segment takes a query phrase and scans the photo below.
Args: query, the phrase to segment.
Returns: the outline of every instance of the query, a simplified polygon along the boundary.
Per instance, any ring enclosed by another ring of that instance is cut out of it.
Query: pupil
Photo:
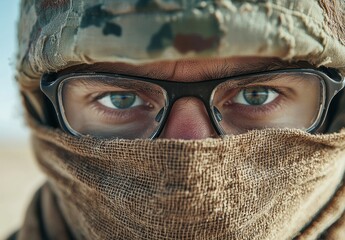
[[[268,92],[267,88],[263,87],[250,87],[252,88],[247,88],[243,90],[243,96],[247,103],[251,105],[261,105],[265,103],[268,98]]]
[[[125,109],[131,107],[135,101],[136,97],[136,95],[132,93],[112,93],[110,96],[112,104],[116,107],[120,109]]]

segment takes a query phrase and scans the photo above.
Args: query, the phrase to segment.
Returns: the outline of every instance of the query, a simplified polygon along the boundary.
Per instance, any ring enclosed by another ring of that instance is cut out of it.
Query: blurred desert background
[[[29,132],[24,122],[20,100],[14,78],[16,46],[16,26],[19,13],[19,0],[0,1],[0,25],[1,29],[0,40],[0,121],[0,239],[5,239],[8,235],[19,227],[23,219],[25,211],[35,191],[42,183],[44,179],[33,160],[33,155],[30,149],[29,136]]]

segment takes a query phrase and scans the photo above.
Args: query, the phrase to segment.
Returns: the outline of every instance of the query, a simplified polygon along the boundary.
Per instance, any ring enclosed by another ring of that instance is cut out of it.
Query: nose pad
[[[214,105],[213,109],[214,115],[216,118],[218,122],[222,121],[223,117],[219,110]]]
[[[196,98],[190,97],[186,98],[182,98],[176,101],[173,105],[164,128],[159,138],[182,139],[188,140],[193,139],[200,139],[218,136],[216,132],[211,123],[210,118],[202,101]]]
[[[162,120],[163,114],[165,109],[163,107],[158,113],[155,118],[156,123],[157,122],[160,122]]]

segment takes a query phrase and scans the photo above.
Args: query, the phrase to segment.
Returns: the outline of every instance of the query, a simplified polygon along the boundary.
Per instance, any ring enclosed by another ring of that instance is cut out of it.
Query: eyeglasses
[[[213,126],[219,135],[240,134],[253,129],[276,128],[296,128],[311,132],[315,131],[321,126],[325,119],[329,105],[332,99],[345,85],[345,79],[334,70],[328,69],[319,70],[309,69],[284,69],[243,75],[239,76],[196,82],[175,82],[123,75],[106,73],[73,73],[58,77],[54,74],[44,74],[41,80],[41,89],[54,105],[61,127],[66,131],[76,136],[89,135],[100,137],[111,137],[128,139],[141,138],[156,138],[162,131],[175,101],[183,97],[195,97],[201,100],[204,104]]]

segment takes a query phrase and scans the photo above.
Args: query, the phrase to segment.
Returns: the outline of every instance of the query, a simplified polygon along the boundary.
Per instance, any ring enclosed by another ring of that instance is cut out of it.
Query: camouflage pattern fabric
[[[73,239],[112,239],[115,235],[120,239],[179,239],[195,239],[195,235],[202,239],[281,239],[294,237],[301,239],[345,239],[345,210],[344,159],[338,156],[344,149],[343,145],[345,132],[333,135],[310,135],[292,130],[284,133],[275,132],[276,140],[264,132],[257,132],[233,138],[242,143],[233,145],[235,140],[229,138],[226,143],[219,139],[201,140],[197,142],[165,140],[163,145],[159,142],[145,140],[139,145],[129,141],[124,145],[120,142],[103,142],[93,139],[75,138],[38,122],[30,116],[30,125],[33,130],[34,150],[39,164],[49,177],[50,185],[46,185],[35,197],[17,239]],[[103,62],[116,62],[138,64],[168,60],[235,57],[242,56],[276,57],[289,61],[307,61],[316,67],[323,66],[335,68],[345,74],[345,38],[344,21],[345,4],[342,0],[133,0],[22,0],[18,34],[17,77],[30,114],[33,107],[41,120],[46,116],[43,96],[39,88],[39,80],[43,73],[54,72],[76,65]],[[243,222],[228,218],[219,218],[219,211],[206,212],[198,230],[194,225],[195,219],[191,213],[201,205],[207,209],[233,211],[238,205],[229,208],[225,203],[234,204],[242,203],[244,211],[234,211],[234,215],[247,214]],[[345,125],[344,111],[345,101],[344,95],[331,110],[335,115],[330,124],[330,131],[337,131]],[[157,201],[143,201],[139,196],[152,197],[141,189],[148,188],[147,182],[141,181],[139,177],[151,180],[154,187],[161,182],[164,187],[152,195]],[[150,167],[144,172],[140,164],[142,160],[139,156],[144,156],[152,166],[160,166],[166,162],[168,178],[164,179],[160,169],[155,172],[157,179],[151,178],[154,169]],[[238,194],[236,188],[226,187],[228,195],[221,191],[212,194],[202,192],[234,180],[244,194]],[[157,203],[181,215],[171,215],[157,214],[152,218],[150,210]],[[234,169],[232,178],[223,175],[229,168],[218,169],[218,156],[223,156]],[[188,183],[195,187],[195,199],[182,187]],[[163,195],[166,186],[179,191],[177,195]],[[187,167],[182,169],[181,163],[170,159],[182,160],[180,155],[186,158]],[[123,214],[124,210],[132,211],[134,207],[138,209],[138,215]],[[158,221],[147,227],[147,219],[161,219],[165,225]],[[247,184],[244,180],[262,182],[261,188],[251,183]],[[262,213],[259,218],[253,218],[253,208]],[[272,211],[268,213],[258,204],[259,200]],[[98,209],[102,209],[109,221],[104,221]],[[182,225],[186,213],[191,225]],[[212,232],[205,228],[210,222],[215,226]],[[219,203],[219,209],[207,204],[213,201]],[[219,152],[208,150],[213,146],[218,146]],[[148,158],[156,154],[164,157],[164,162],[157,157]],[[172,146],[179,146],[184,151],[176,151]],[[261,194],[266,200],[252,198]],[[170,224],[176,225],[180,231],[174,231]],[[266,140],[256,144],[263,134]],[[216,179],[217,184],[210,184],[209,179]],[[170,196],[181,197],[178,203]],[[177,222],[174,217],[184,215]],[[282,151],[285,161],[282,167]],[[230,146],[226,152],[223,145]],[[114,209],[118,209],[118,215],[114,214]],[[112,221],[121,226],[116,228]],[[275,200],[274,193],[281,201]],[[122,219],[117,222],[114,216]],[[270,174],[275,176],[266,180]],[[267,163],[264,168],[260,163]],[[129,178],[134,185],[129,185]],[[127,176],[131,170],[134,174]],[[235,225],[238,231],[233,231]]]
[[[38,80],[42,73],[59,70],[76,64],[102,62],[123,62],[137,64],[161,60],[168,60],[189,58],[245,56],[264,56],[277,57],[287,60],[305,60],[316,66],[322,65],[338,69],[345,73],[345,63],[344,28],[341,27],[345,8],[343,0],[293,0],[150,0],[121,0],[115,1],[93,0],[76,1],[66,0],[51,1],[43,0],[24,0],[22,4],[21,18],[19,28],[18,79],[25,86],[38,85]]]

